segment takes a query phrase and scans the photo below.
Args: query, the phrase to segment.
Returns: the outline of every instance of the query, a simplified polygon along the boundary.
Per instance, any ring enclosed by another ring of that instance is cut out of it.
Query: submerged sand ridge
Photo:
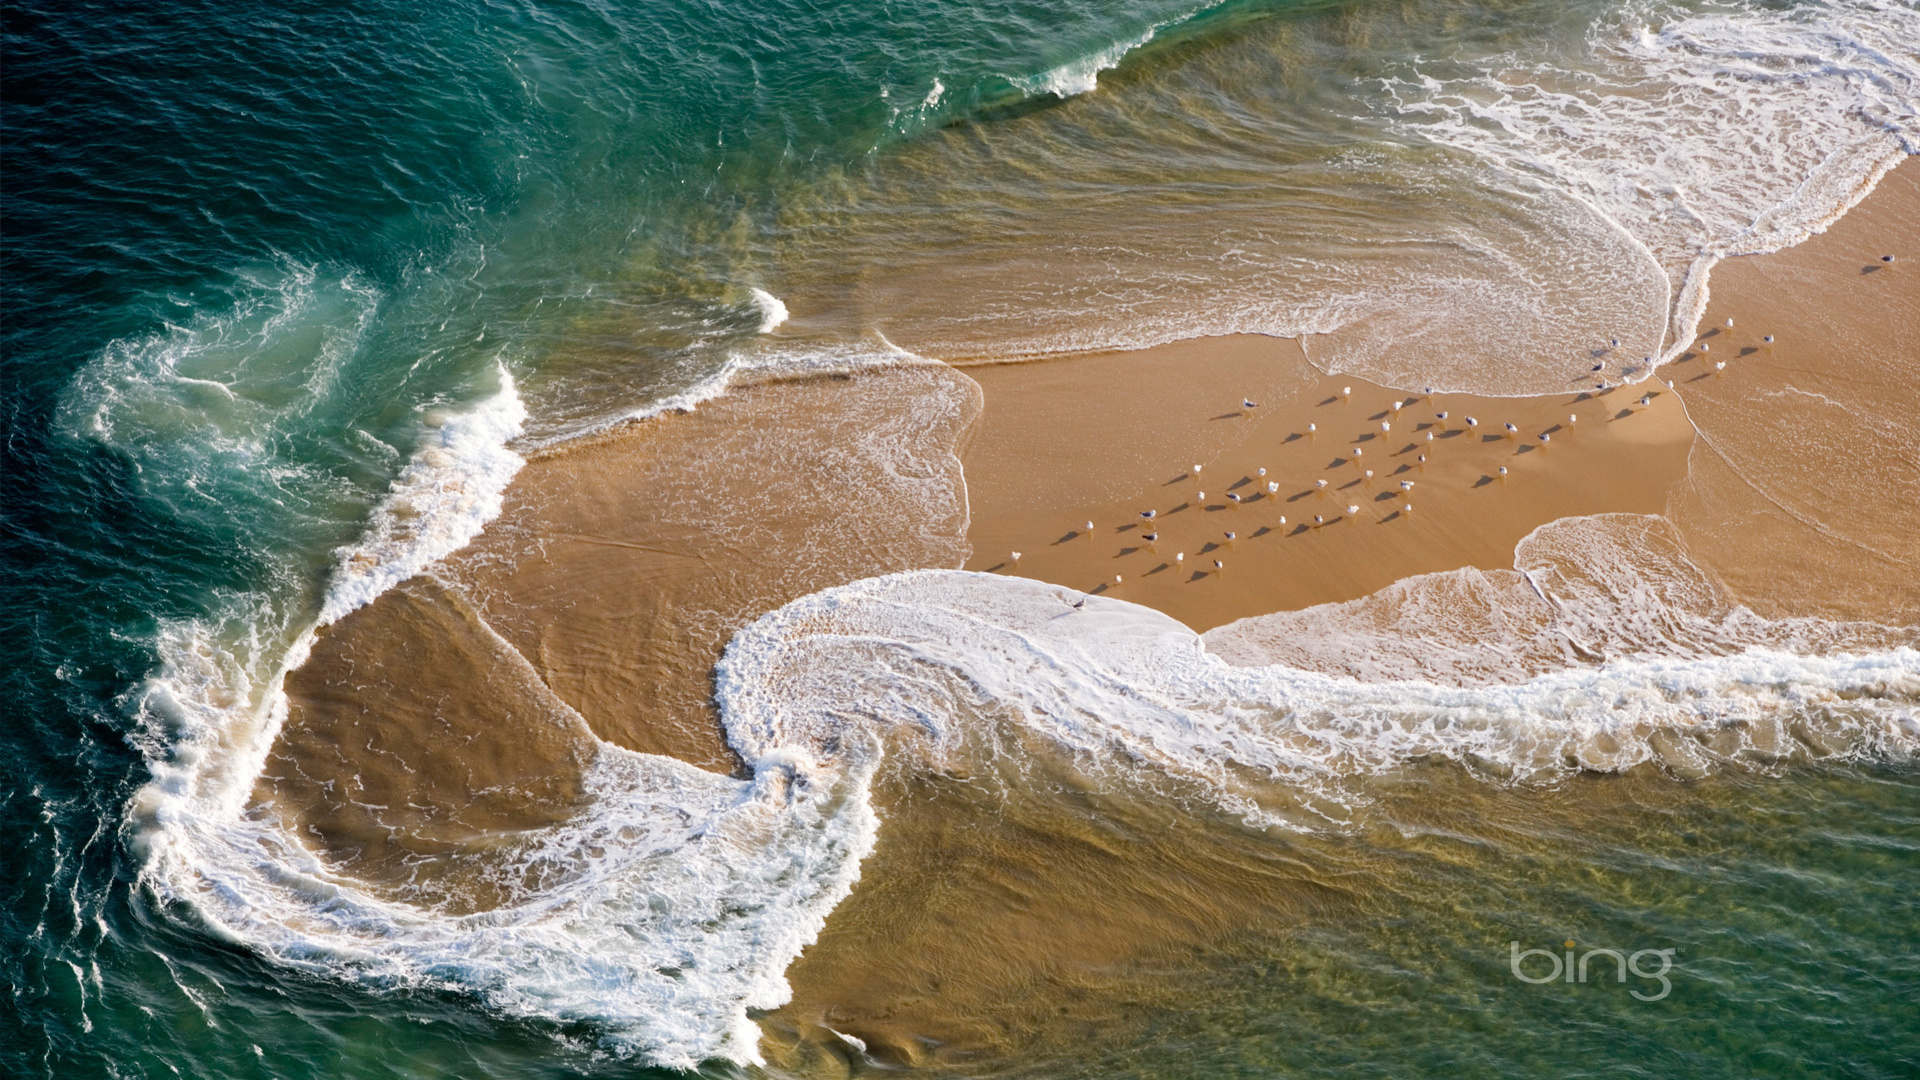
[[[1789,327],[1805,313],[1773,296],[1748,301],[1718,279],[1709,321],[1733,310],[1737,327],[1651,383],[1522,399],[1429,394],[1315,372],[1291,342],[1260,338],[1207,339],[1154,350],[965,369],[918,363],[744,386],[690,414],[663,416],[534,457],[511,488],[503,514],[467,549],[322,632],[307,664],[287,678],[290,714],[255,796],[342,872],[399,899],[459,914],[511,903],[542,883],[510,875],[512,841],[577,812],[585,774],[605,745],[673,756],[716,772],[740,771],[712,709],[712,665],[740,627],[800,596],[898,569],[961,566],[1059,583],[1066,598],[1098,593],[1173,614],[1236,664],[1275,662],[1368,680],[1416,677],[1473,687],[1650,643],[1701,651],[1672,620],[1590,635],[1557,604],[1577,585],[1578,566],[1553,578],[1516,546],[1573,518],[1602,521],[1613,552],[1639,553],[1702,626],[1744,628],[1739,604],[1900,622],[1904,591],[1869,585],[1911,556],[1912,509],[1818,535],[1872,557],[1820,565],[1826,586],[1768,578],[1807,523],[1755,470],[1833,452],[1767,454],[1768,428],[1740,419],[1807,386],[1880,417],[1907,400],[1887,380],[1852,383],[1843,354],[1748,350],[1720,371],[1699,366],[1767,318]],[[1182,807],[1111,791],[1037,752],[1001,779],[966,763],[887,777],[874,796],[886,823],[862,883],[793,971],[797,998],[767,1022],[782,1057],[821,1065],[838,1029],[868,1041],[882,1060],[933,1062],[1136,1021],[1155,1007],[1136,990],[1260,924],[1334,918],[1361,908],[1344,854],[1292,857],[1260,833],[1193,826]],[[1495,782],[1436,766],[1422,789],[1460,805],[1462,818],[1529,801]],[[1895,647],[1914,635],[1870,627],[1763,637],[1789,648]],[[1914,455],[1896,440],[1894,452],[1863,457],[1859,492],[1903,493]],[[1632,798],[1666,798],[1699,756],[1680,740],[1659,769],[1632,772]],[[1443,669],[1418,635],[1461,636],[1496,643]],[[1874,302],[1895,313],[1912,299],[1898,265],[1847,279],[1891,290]],[[1331,628],[1377,635],[1364,658],[1306,647]],[[1421,590],[1484,619],[1446,622],[1405,597]],[[1034,1019],[1018,1032],[997,1020],[1013,1000]]]

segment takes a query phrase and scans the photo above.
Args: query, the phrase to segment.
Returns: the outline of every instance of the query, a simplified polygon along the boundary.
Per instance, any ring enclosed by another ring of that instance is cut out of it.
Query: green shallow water
[[[902,346],[936,356],[981,356],[1144,344],[1207,331],[1314,332],[1317,362],[1390,380],[1516,392],[1558,386],[1614,334],[1628,357],[1657,353],[1686,329],[1685,282],[1704,256],[1793,239],[1750,232],[1755,215],[1914,147],[1913,5],[1181,2],[1055,5],[918,0],[875,7],[789,3],[366,3],[123,7],[19,2],[5,10],[3,297],[5,688],[5,1071],[44,1076],[637,1075],[651,1067],[590,1014],[545,1020],[485,1006],[455,958],[421,982],[361,979],[269,959],[143,885],[136,793],[189,749],[180,717],[150,707],[154,678],[208,641],[233,700],[256,705],[395,479],[459,415],[515,380],[535,440],[553,440],[700,388],[731,362],[816,363]],[[1202,817],[1203,845],[1339,876],[1339,899],[1296,921],[1238,927],[1110,971],[1082,1011],[960,1061],[929,1053],[921,1067],[993,1075],[1905,1075],[1917,1070],[1915,785],[1910,767],[1885,763],[1678,782],[1591,778],[1498,803],[1487,819],[1402,828],[1459,795],[1410,794],[1357,831],[1281,844]],[[1523,986],[1505,972],[1507,940],[1544,947],[1568,934],[1601,947],[1678,949],[1672,996],[1641,1004],[1613,985]],[[911,860],[883,846],[832,935],[918,896]],[[855,1060],[810,1042],[771,1067],[829,1074]],[[793,319],[767,336],[754,288],[784,299]],[[1811,195],[1795,222],[1832,210]]]

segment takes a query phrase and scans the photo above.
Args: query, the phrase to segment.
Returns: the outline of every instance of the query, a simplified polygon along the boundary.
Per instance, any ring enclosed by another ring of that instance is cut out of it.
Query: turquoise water
[[[7,1071],[47,1076],[636,1075],[651,1060],[591,1015],[514,1013],[459,978],[347,980],[212,934],[189,904],[147,880],[150,779],[189,773],[200,744],[184,681],[241,712],[269,699],[271,679],[345,579],[335,549],[364,541],[390,488],[443,443],[480,482],[510,431],[542,443],[719,386],[730,365],[835,363],[899,346],[943,357],[1038,353],[1234,330],[1316,334],[1316,361],[1393,380],[1511,393],[1555,387],[1611,334],[1652,358],[1688,336],[1695,287],[1717,256],[1785,244],[1836,213],[1861,175],[1914,148],[1920,14],[1909,4],[1195,3],[1054,5],[928,1],[862,5],[525,3],[118,6],[19,2],[6,10],[4,152],[5,664]],[[970,1071],[1027,1075],[1624,1074],[1900,1076],[1920,1067],[1920,1027],[1902,1006],[1915,989],[1916,802],[1911,766],[1890,759],[1765,770],[1677,800],[1594,814],[1550,840],[1472,839],[1488,851],[1454,884],[1429,851],[1359,833],[1337,841],[1411,862],[1394,896],[1285,933],[1228,939],[1193,963],[1137,972],[1143,1004],[1075,1039],[1052,1035]],[[1673,996],[1645,1006],[1607,988],[1516,986],[1498,934],[1461,937],[1454,917],[1503,905],[1530,945],[1575,931],[1603,945],[1679,949]],[[782,300],[793,316],[773,334],[758,289]]]

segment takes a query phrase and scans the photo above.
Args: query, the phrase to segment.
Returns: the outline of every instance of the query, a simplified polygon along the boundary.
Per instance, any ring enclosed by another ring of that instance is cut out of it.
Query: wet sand
[[[1248,616],[1364,597],[1411,575],[1466,567],[1511,568],[1515,544],[1542,524],[1572,515],[1673,513],[1682,545],[1760,610],[1915,620],[1913,390],[1898,378],[1915,357],[1920,173],[1909,165],[1829,234],[1781,255],[1730,261],[1716,271],[1710,318],[1737,325],[1658,382],[1516,400],[1423,394],[1315,372],[1289,340],[1206,339],[1145,351],[955,369],[929,363],[744,386],[690,414],[663,416],[535,456],[508,492],[507,509],[469,549],[322,633],[310,662],[287,680],[292,712],[256,796],[348,871],[463,911],[498,901],[472,882],[488,851],[570,807],[594,737],[724,771],[738,768],[711,710],[711,664],[740,625],[802,594],[890,570],[942,566],[1017,573],[1156,607],[1203,631]],[[1152,1021],[1178,1006],[1179,975],[1243,935],[1350,917],[1394,860],[1357,869],[1339,840],[1288,843],[1203,823],[1180,807],[1099,794],[1037,763],[1007,785],[972,777],[892,777],[878,793],[885,826],[859,885],[791,972],[796,1000],[767,1018],[769,1053],[805,1069],[831,1071],[851,1055],[829,1027],[866,1039],[882,1061],[957,1062]],[[1669,777],[1634,773],[1537,800],[1440,768],[1415,793],[1453,828],[1493,814],[1517,824],[1548,807],[1570,822],[1676,791]],[[1782,423],[1831,434],[1830,439],[1783,440]],[[1861,246],[1901,261],[1865,273]],[[1773,350],[1750,345],[1753,332],[1778,334]],[[1701,370],[1732,346],[1728,372]]]
[[[1701,344],[1669,370],[1701,435],[1689,457],[1687,482],[1676,491],[1669,513],[1687,536],[1696,557],[1715,570],[1735,593],[1762,614],[1864,619],[1907,625],[1920,623],[1920,360],[1920,166],[1910,161],[1889,172],[1868,198],[1823,234],[1779,253],[1726,260],[1714,270]]]

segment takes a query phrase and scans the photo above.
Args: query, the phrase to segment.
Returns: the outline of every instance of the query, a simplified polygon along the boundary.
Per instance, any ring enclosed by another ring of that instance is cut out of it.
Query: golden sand
[[[964,457],[972,512],[970,568],[1025,575],[1154,607],[1200,631],[1247,616],[1360,597],[1410,575],[1468,566],[1509,567],[1516,543],[1538,526],[1562,517],[1611,512],[1656,513],[1684,472],[1692,431],[1675,395],[1654,384],[1528,399],[1409,393],[1313,370],[1292,341],[1228,338],[1052,362],[968,368],[986,393],[986,408]]]
[[[1782,254],[1727,262],[1715,272],[1707,345],[1654,384],[1517,399],[1425,394],[1315,372],[1292,341],[1214,338],[1136,352],[954,370],[933,363],[744,386],[690,414],[664,416],[536,456],[509,490],[505,512],[468,549],[322,633],[310,662],[287,680],[292,711],[257,796],[351,872],[464,910],[497,902],[498,887],[473,885],[494,845],[570,811],[596,737],[721,770],[737,768],[710,707],[712,663],[738,627],[800,595],[878,573],[942,565],[1021,574],[1154,606],[1201,630],[1253,615],[1363,597],[1406,576],[1465,567],[1509,568],[1516,543],[1542,524],[1573,515],[1668,512],[1681,528],[1663,534],[1760,610],[1920,622],[1912,366],[1920,339],[1920,172],[1906,167],[1829,233]],[[955,1061],[1039,1039],[1086,1038],[1155,1013],[1155,971],[1189,970],[1252,926],[1264,932],[1370,904],[1349,882],[1393,880],[1392,857],[1359,873],[1339,846],[1208,829],[1184,810],[1086,790],[1033,762],[1039,793],[952,777],[892,777],[879,794],[886,823],[861,883],[791,972],[796,1000],[766,1019],[769,1053],[812,1069],[848,1052],[829,1027],[863,1038],[886,1061]],[[1407,805],[1447,816],[1602,814],[1591,802],[1647,797],[1646,777],[1622,777],[1545,799],[1496,790],[1447,770],[1409,771]]]

